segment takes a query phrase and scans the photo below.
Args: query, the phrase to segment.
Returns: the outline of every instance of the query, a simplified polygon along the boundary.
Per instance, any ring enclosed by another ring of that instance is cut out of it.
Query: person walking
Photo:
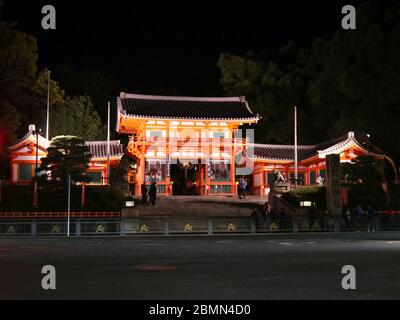
[[[152,181],[149,192],[150,202],[153,206],[156,204],[157,190],[156,182],[154,181],[153,183]]]
[[[246,191],[247,183],[246,181],[242,176],[239,180],[239,186],[238,190],[239,196],[240,199],[245,198],[246,198]]]
[[[368,229],[369,232],[375,232],[376,228],[377,221],[376,220],[376,212],[372,205],[369,205],[367,209],[368,219],[369,222]]]
[[[263,218],[265,222],[265,228],[266,230],[270,230],[272,219],[272,206],[267,202],[265,202],[263,209]]]
[[[364,214],[365,214],[361,205],[362,204],[358,205],[356,209],[355,210],[356,217],[357,223],[357,231],[360,231],[362,227],[364,218]]]
[[[194,184],[192,180],[190,178],[187,182],[186,186],[188,194],[191,195],[195,194],[194,193]]]
[[[351,222],[352,220],[350,208],[349,207],[344,211],[343,218],[345,223],[345,227],[347,231],[351,229]]]
[[[146,182],[143,182],[143,184],[141,186],[142,203],[143,204],[147,204],[148,193],[147,189]]]
[[[279,218],[280,231],[285,230],[286,226],[286,213],[283,207],[280,209]]]

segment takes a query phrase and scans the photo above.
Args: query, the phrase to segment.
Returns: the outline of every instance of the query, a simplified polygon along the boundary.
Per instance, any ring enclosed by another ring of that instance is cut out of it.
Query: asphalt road
[[[67,239],[61,238],[0,238],[0,299],[263,299],[400,299],[400,233],[368,233],[364,234],[332,234],[237,236],[201,236],[162,237],[92,238]],[[357,271],[357,291],[344,291],[341,286],[342,275],[341,270],[344,265],[353,265]],[[41,270],[43,265],[53,265],[56,269],[56,290],[43,290],[41,286],[42,275]]]

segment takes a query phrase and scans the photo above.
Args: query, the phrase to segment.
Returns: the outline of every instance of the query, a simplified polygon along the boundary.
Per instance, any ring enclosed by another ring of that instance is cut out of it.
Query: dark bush
[[[391,208],[396,210],[400,210],[400,185],[394,185],[389,187],[390,201],[390,206]]]
[[[387,198],[384,191],[380,186],[374,187],[369,186],[364,184],[359,184],[355,185],[351,185],[349,189],[349,204],[350,208],[354,208],[360,205],[365,206],[372,205],[375,209],[383,210],[387,209]]]

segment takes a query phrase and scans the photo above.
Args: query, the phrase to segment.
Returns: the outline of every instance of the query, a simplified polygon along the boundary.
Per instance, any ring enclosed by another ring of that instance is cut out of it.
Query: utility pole
[[[294,109],[294,140],[295,156],[294,154],[295,162],[295,186],[297,189],[298,183],[298,155],[297,136],[297,106],[295,106]]]
[[[35,135],[36,145],[36,155],[35,166],[34,185],[34,198],[33,203],[34,201],[34,206],[37,210],[38,206],[38,184],[37,180],[38,176],[39,158],[39,154],[38,150],[39,144],[39,134],[41,133],[41,129],[37,129],[35,125],[35,129],[32,133]]]
[[[70,215],[71,207],[70,209],[71,197],[71,175],[72,174],[68,173],[68,196],[67,213],[67,237],[70,237]]]
[[[46,139],[49,140],[49,122],[50,104],[50,80],[51,72],[52,71],[48,70],[48,78],[47,95],[47,108],[46,125]]]
[[[108,102],[108,108],[107,112],[108,116],[107,121],[107,185],[110,186],[110,102]]]

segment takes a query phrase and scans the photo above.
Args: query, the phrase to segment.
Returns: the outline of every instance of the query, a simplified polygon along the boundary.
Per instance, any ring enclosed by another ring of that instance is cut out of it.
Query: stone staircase
[[[266,199],[261,197],[256,197],[250,196],[242,200],[235,197],[209,196],[211,197],[189,196],[173,196],[169,197],[158,197],[155,206],[149,205],[142,205],[139,200],[136,201],[137,217],[140,218],[181,218],[190,217],[197,218],[228,217],[249,217],[252,211],[259,205],[263,205]]]

